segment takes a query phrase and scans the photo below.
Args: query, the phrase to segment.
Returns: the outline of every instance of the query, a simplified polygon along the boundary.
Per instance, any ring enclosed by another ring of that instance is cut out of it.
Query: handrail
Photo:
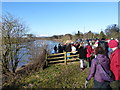
[[[51,54],[47,56],[49,56],[60,55],[65,53],[57,53],[55,54]]]
[[[76,53],[78,51],[73,51],[71,52],[66,52],[69,53]]]
[[[74,60],[80,59],[79,58],[79,54],[76,54],[77,51],[74,51],[70,52],[65,52],[61,53],[51,54],[48,55],[47,53],[46,58],[47,63],[53,62],[56,61],[54,62],[60,61],[64,61],[65,64],[67,64],[67,61]],[[72,55],[67,56],[68,53],[72,53]],[[68,60],[68,58],[69,58],[69,59]],[[56,59],[56,60],[55,61],[55,59]]]

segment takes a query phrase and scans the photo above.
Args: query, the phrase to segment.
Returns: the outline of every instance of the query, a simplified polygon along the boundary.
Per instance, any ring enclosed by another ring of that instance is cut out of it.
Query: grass
[[[76,63],[70,63],[67,65],[57,64],[51,65],[47,68],[43,70],[32,74],[22,78],[15,81],[14,80],[14,85],[13,83],[11,84],[7,84],[4,86],[9,87],[7,86],[12,87],[16,87],[20,89],[27,88],[84,88],[84,84],[85,80],[89,73],[89,68],[87,68],[83,71],[80,70],[79,66],[79,62],[74,62]],[[89,81],[88,88],[92,88],[93,86],[93,79]]]

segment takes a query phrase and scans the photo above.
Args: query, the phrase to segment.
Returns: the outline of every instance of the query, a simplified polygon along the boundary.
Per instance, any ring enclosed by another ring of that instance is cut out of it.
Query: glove
[[[88,80],[86,80],[85,83],[85,88],[87,88],[88,84]]]

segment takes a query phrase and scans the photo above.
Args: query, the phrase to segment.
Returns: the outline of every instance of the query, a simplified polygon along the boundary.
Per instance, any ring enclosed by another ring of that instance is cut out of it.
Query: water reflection
[[[21,66],[26,64],[32,60],[29,60],[35,56],[35,55],[39,55],[41,52],[41,50],[39,49],[43,48],[47,49],[47,50],[50,54],[53,53],[54,49],[53,51],[54,46],[59,44],[59,42],[44,40],[37,40],[35,41],[24,43],[24,45],[27,45],[27,48],[23,48],[20,50],[21,54],[19,54],[19,57],[21,57],[21,55],[25,54],[22,58],[20,62],[18,63],[18,67],[22,67]],[[31,54],[32,52],[32,56]]]

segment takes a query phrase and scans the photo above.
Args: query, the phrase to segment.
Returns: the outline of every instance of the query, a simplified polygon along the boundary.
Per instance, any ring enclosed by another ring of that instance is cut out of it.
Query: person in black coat
[[[67,44],[65,48],[66,53],[67,52],[71,52],[72,48],[71,50],[71,44]]]
[[[63,48],[60,43],[58,46],[58,53],[63,53]]]
[[[84,61],[86,58],[87,51],[83,44],[84,43],[81,43],[78,49],[78,51],[80,62],[80,67],[83,71],[85,67]]]
[[[71,52],[72,48],[71,50],[71,44],[69,43],[67,43],[65,49],[66,52]],[[67,53],[67,56],[71,55],[69,54],[71,53]],[[67,57],[67,59],[70,59],[70,57]]]
[[[54,53],[57,53],[57,46],[55,44],[54,49]]]
[[[80,45],[79,43],[76,43],[75,47],[76,45],[76,50],[77,52]]]

